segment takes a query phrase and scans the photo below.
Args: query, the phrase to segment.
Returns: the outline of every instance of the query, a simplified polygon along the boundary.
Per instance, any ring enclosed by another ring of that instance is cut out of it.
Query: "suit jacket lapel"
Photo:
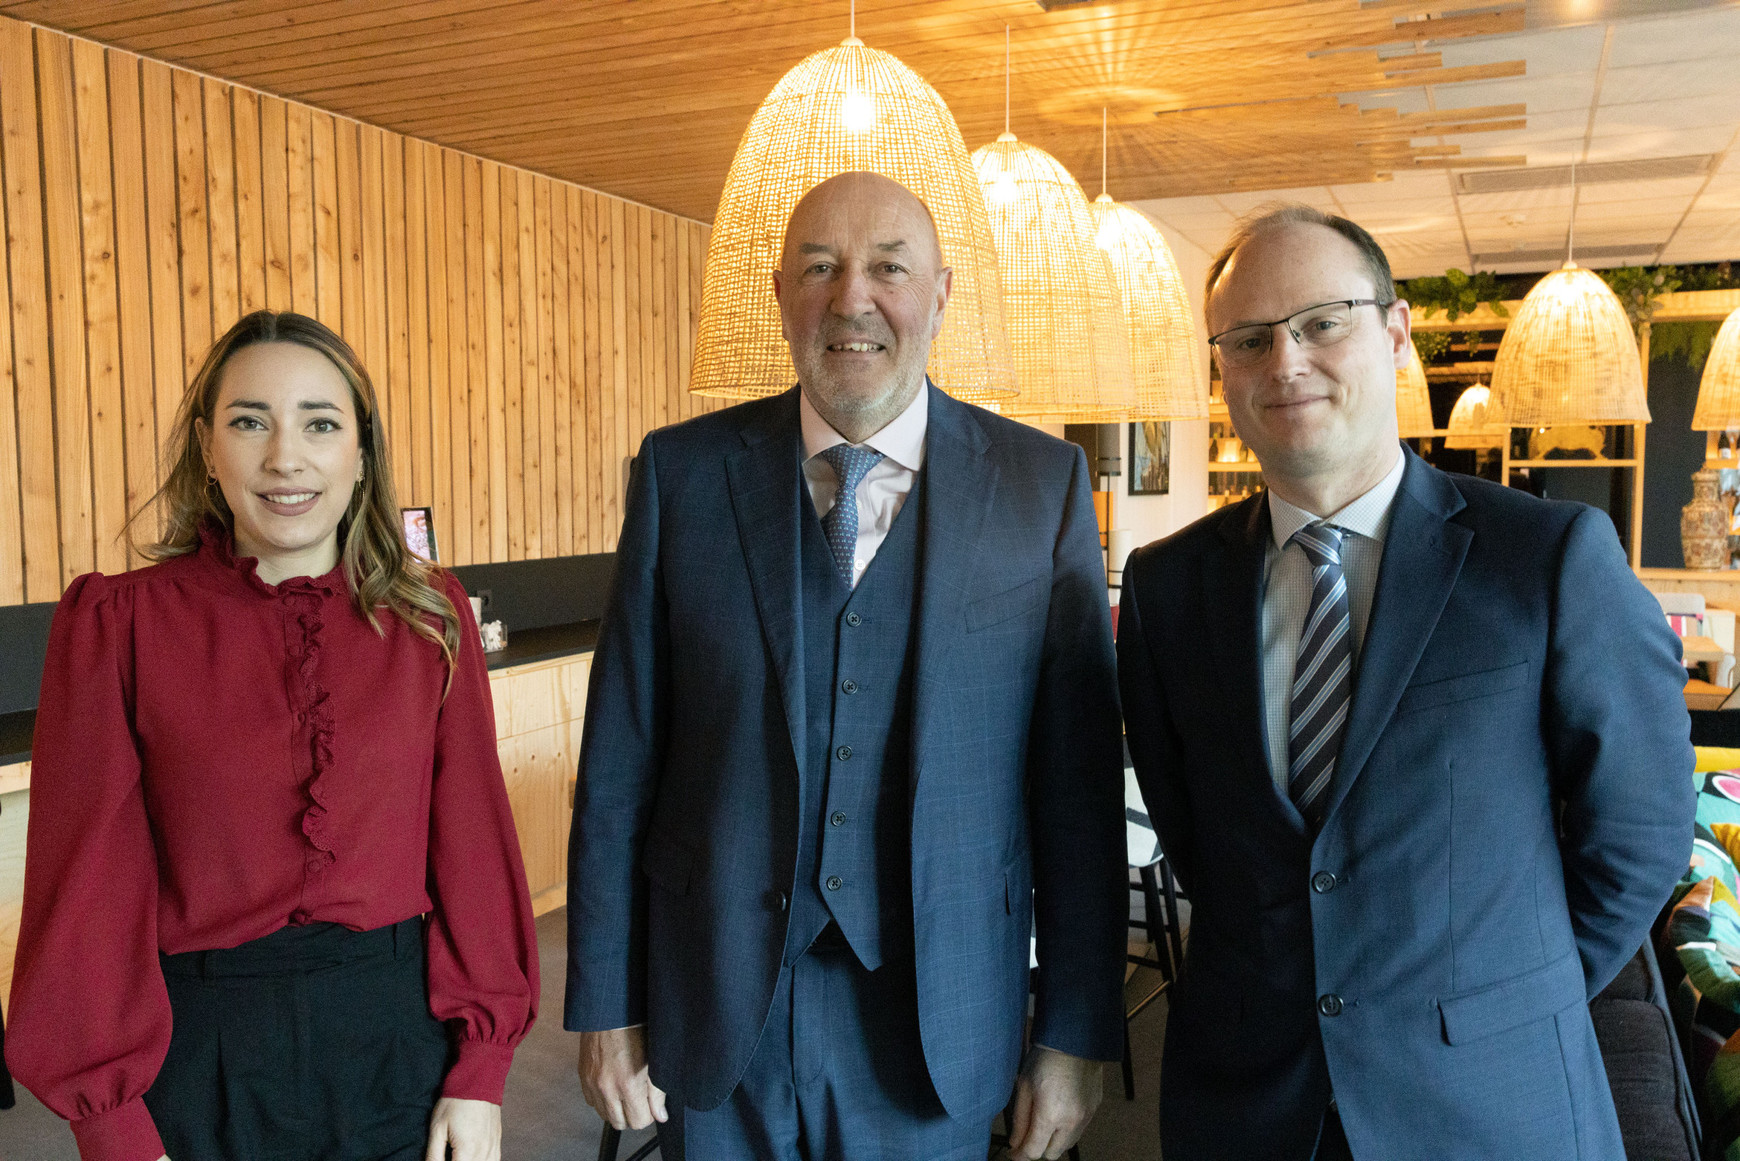
[[[1473,533],[1447,519],[1465,505],[1460,495],[1442,474],[1405,449],[1408,464],[1391,513],[1378,579],[1364,639],[1348,718],[1326,807],[1326,817],[1335,811],[1359,776],[1425,649],[1453,588]]]
[[[930,384],[926,435],[924,515],[918,600],[919,629],[916,642],[915,693],[944,674],[965,618],[964,605],[985,571],[976,565],[978,545],[994,503],[999,482],[998,466],[986,454],[991,442],[966,406]],[[931,731],[948,726],[933,719],[932,708],[940,699],[914,695],[911,768],[914,786],[920,774],[923,755],[943,749],[940,740],[931,737]]]
[[[796,387],[773,401],[773,405],[741,432],[744,446],[729,453],[726,459],[731,501],[767,648],[777,676],[797,769],[801,780],[805,758],[806,702],[804,689],[800,546],[803,485],[801,477],[802,449]]]
[[[1274,801],[1296,831],[1304,833],[1304,820],[1285,795],[1273,793],[1266,740],[1267,726],[1262,675],[1261,618],[1265,562],[1271,527],[1266,499],[1261,494],[1241,505],[1247,510],[1222,524],[1223,551],[1203,557],[1202,604],[1208,619],[1209,653],[1219,671],[1219,684],[1227,691],[1233,712],[1230,738],[1236,748],[1237,768],[1262,779],[1264,793],[1258,797]]]

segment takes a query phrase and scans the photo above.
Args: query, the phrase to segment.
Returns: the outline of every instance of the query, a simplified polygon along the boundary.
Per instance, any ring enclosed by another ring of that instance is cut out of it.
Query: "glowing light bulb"
[[[873,95],[854,88],[847,90],[842,101],[841,112],[842,125],[849,134],[860,135],[871,132],[875,129],[877,121],[877,112]]]
[[[1008,206],[1020,198],[1019,185],[1013,173],[1004,169],[990,184],[988,192],[992,200],[1001,205]]]

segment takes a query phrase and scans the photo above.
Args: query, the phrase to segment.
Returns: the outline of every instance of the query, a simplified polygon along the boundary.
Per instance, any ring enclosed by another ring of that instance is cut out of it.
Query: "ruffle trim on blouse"
[[[328,789],[324,783],[333,762],[333,742],[335,725],[329,703],[330,695],[319,683],[319,666],[321,647],[320,632],[324,626],[319,604],[298,614],[297,623],[302,633],[302,648],[298,671],[310,734],[312,774],[305,788],[309,803],[302,817],[302,831],[309,842],[320,851],[324,865],[336,861],[331,834],[331,819],[327,799]]]
[[[300,592],[323,593],[347,593],[348,587],[342,561],[320,577],[292,577],[274,586],[258,576],[258,558],[235,555],[233,535],[221,526],[208,521],[200,526],[200,538],[203,545],[220,565],[236,573],[254,590],[263,595],[276,598]]]

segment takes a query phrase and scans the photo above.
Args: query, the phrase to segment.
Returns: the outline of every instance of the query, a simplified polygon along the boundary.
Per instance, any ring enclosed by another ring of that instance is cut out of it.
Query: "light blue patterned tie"
[[[834,505],[822,519],[823,529],[839,575],[848,587],[852,586],[859,528],[859,516],[856,490],[866,473],[883,458],[883,454],[868,447],[856,447],[842,442],[818,453],[835,471],[839,486]]]
[[[1333,775],[1351,696],[1352,647],[1347,587],[1341,561],[1341,530],[1319,521],[1299,529],[1291,539],[1303,549],[1312,566],[1313,584],[1305,625],[1299,643],[1291,701],[1289,745],[1289,795],[1313,832],[1321,824],[1327,789]]]

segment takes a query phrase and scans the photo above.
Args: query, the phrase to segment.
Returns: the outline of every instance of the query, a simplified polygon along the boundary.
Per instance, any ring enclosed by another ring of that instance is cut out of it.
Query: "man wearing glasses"
[[[1614,1159],[1625,1153],[1586,1004],[1636,952],[1690,854],[1692,758],[1677,645],[1654,601],[1630,573],[1607,515],[1434,469],[1399,444],[1394,377],[1409,355],[1410,323],[1381,249],[1356,223],[1290,205],[1243,223],[1210,269],[1206,313],[1233,426],[1260,459],[1268,491],[1134,553],[1126,569],[1118,644],[1129,748],[1165,850],[1192,902],[1190,945],[1166,1031],[1161,1118],[1166,1161],[1224,1158]]]

